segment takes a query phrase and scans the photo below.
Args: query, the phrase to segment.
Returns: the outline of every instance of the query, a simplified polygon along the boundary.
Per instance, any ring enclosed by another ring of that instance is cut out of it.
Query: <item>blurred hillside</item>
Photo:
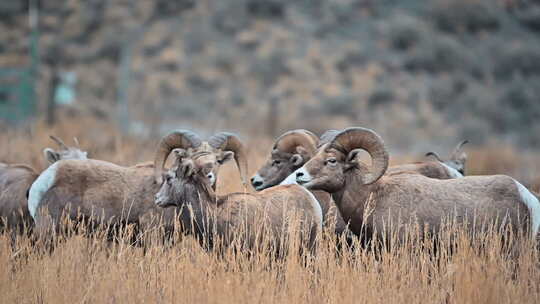
[[[296,1],[274,0],[183,0],[173,1],[113,0],[57,0],[40,2],[40,76],[38,92],[42,109],[47,102],[52,75],[60,71],[76,72],[77,96],[74,109],[108,119],[131,119],[130,130],[152,132],[183,126],[208,129],[230,129],[253,135],[276,133],[291,128],[304,127],[316,132],[353,125],[368,126],[377,130],[394,148],[425,149],[434,145],[451,146],[464,137],[479,145],[501,141],[521,147],[540,147],[540,1],[498,0],[310,0]],[[25,64],[28,40],[27,7],[26,1],[1,1],[0,6],[0,66],[15,66]],[[124,99],[126,105],[116,104]]]

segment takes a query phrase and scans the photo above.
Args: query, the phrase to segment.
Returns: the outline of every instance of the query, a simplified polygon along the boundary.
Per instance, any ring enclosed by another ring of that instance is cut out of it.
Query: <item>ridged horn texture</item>
[[[49,135],[50,139],[57,143],[60,147],[67,150],[69,149],[67,145],[59,138],[53,135]]]
[[[337,149],[347,155],[354,149],[362,149],[368,152],[372,159],[372,165],[368,173],[363,176],[363,183],[366,185],[371,184],[378,180],[387,170],[389,162],[389,156],[383,141],[380,136],[370,129],[358,127],[354,127],[352,128],[348,128],[337,134],[330,144],[330,147]]]
[[[234,152],[234,158],[236,162],[244,186],[247,185],[247,176],[248,170],[247,155],[244,146],[238,136],[235,134],[227,132],[221,132],[212,136],[208,141],[209,145],[216,149],[220,149],[224,151],[230,151]]]
[[[455,159],[459,158],[460,155],[459,155],[463,146],[464,145],[470,142],[467,140],[463,140],[456,146],[451,155],[452,160],[453,159]]]
[[[188,149],[189,148],[196,148],[200,146],[202,142],[199,136],[193,132],[188,130],[176,130],[171,132],[162,138],[159,144],[155,154],[154,165],[154,173],[155,181],[158,185],[162,183],[162,174],[166,160],[173,149],[178,148]]]
[[[327,131],[321,135],[321,138],[319,143],[319,147],[331,142],[340,132],[339,130],[329,130]]]
[[[286,132],[279,137],[275,142],[274,149],[284,152],[289,153],[296,153],[296,147],[300,146],[307,150],[311,157],[314,155],[319,141],[318,137],[310,131],[303,129],[299,129]]]

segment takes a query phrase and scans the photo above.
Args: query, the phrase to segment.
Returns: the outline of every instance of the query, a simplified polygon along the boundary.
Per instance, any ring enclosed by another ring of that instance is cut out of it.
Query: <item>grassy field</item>
[[[468,236],[461,227],[449,227],[437,241],[418,241],[417,231],[411,228],[409,241],[392,248],[363,248],[357,244],[353,249],[337,251],[333,235],[326,234],[321,237],[316,255],[297,255],[292,249],[286,259],[276,260],[266,252],[253,256],[244,251],[225,250],[222,254],[204,251],[192,237],[175,235],[172,242],[163,243],[155,241],[143,248],[130,245],[126,238],[121,237],[117,242],[108,242],[100,232],[88,238],[79,233],[60,239],[52,252],[33,244],[27,236],[21,236],[13,241],[8,233],[0,234],[0,303],[277,303],[540,303],[540,256],[531,241],[520,239],[509,239],[505,245],[500,242],[500,232],[494,231]],[[112,125],[77,119],[77,122],[66,120],[51,130],[40,123],[27,130],[8,131],[0,136],[0,161],[29,163],[40,169],[45,166],[41,151],[46,146],[52,146],[47,135],[54,134],[67,139],[77,135],[83,149],[89,150],[91,157],[128,165],[152,159],[153,149],[158,139],[145,140],[121,136]],[[523,166],[524,157],[510,148],[475,148],[470,151],[469,171],[473,173],[514,173],[527,172],[522,177],[531,176],[530,183],[534,180],[534,165]],[[250,172],[254,171],[262,163],[271,143],[271,139],[247,140],[250,151]],[[221,173],[218,191],[224,193],[241,189],[235,165],[226,165]],[[411,160],[416,156],[404,155],[392,161],[399,162]],[[159,237],[159,232],[153,232],[151,239]]]
[[[60,242],[52,254],[31,246],[27,238],[19,239],[12,248],[8,234],[0,235],[0,302],[7,303],[256,303],[538,303],[540,299],[540,273],[538,252],[528,241],[513,241],[508,251],[501,246],[496,232],[476,236],[472,241],[457,229],[451,229],[459,236],[454,239],[444,237],[438,244],[440,249],[434,252],[432,242],[411,241],[398,247],[380,251],[358,247],[338,254],[331,239],[322,240],[316,256],[299,256],[291,253],[286,259],[276,261],[265,253],[250,258],[245,252],[235,253],[230,250],[221,255],[204,251],[192,238],[185,238],[171,246],[155,244],[148,247],[145,254],[141,248],[129,246],[123,242],[109,243],[99,236],[88,238],[76,235]],[[448,243],[454,243],[455,251],[450,255]]]

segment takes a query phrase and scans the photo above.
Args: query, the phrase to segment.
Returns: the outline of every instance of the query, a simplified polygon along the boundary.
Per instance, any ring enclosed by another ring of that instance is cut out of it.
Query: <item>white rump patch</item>
[[[319,202],[313,194],[312,192],[305,188],[300,186],[301,190],[302,189],[310,196],[312,204],[313,209],[315,212],[315,214],[319,222],[320,228],[322,229],[323,218],[322,209]]]
[[[285,179],[279,184],[281,185],[286,185],[297,184],[296,179],[296,171],[295,171],[292,173]]]
[[[518,181],[514,180],[518,188],[522,200],[527,206],[529,208],[531,221],[531,226],[532,238],[536,238],[540,225],[540,203],[537,197],[533,194],[524,186],[520,183]]]
[[[54,183],[58,165],[58,162],[56,162],[50,166],[43,172],[39,176],[34,182],[31,187],[29,192],[28,203],[28,208],[31,215],[35,220],[36,213],[39,205],[43,196],[50,188]]]
[[[447,170],[449,174],[452,178],[463,178],[463,176],[460,172],[453,168],[449,166],[444,163],[440,162]]]

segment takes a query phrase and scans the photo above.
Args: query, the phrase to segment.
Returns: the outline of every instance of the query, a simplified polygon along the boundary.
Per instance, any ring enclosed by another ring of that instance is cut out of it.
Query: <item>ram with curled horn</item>
[[[290,184],[296,182],[296,178],[293,172],[302,166],[314,156],[318,147],[331,141],[341,132],[338,130],[329,130],[322,134],[320,139],[314,134],[307,130],[299,129],[289,131],[280,136],[274,144],[269,158],[251,179],[252,186],[258,191],[280,184]],[[456,171],[439,162],[428,161],[409,164],[399,165],[390,167],[388,173],[403,172],[413,172],[427,176],[432,178],[445,179],[461,177]],[[335,230],[336,234],[341,235],[346,229],[346,224],[331,198],[329,194],[323,191],[314,191],[315,195],[321,204],[325,221],[325,223],[331,222],[335,219]]]
[[[407,172],[420,174],[430,178],[445,179],[460,178],[464,176],[465,166],[467,156],[465,152],[461,151],[462,146],[469,141],[463,141],[457,146],[449,159],[445,161],[441,160],[435,152],[428,152],[425,156],[434,156],[437,160],[433,161],[429,160],[418,162],[395,165],[389,167],[386,174],[391,174]],[[330,130],[321,136],[321,145],[332,141],[335,136],[341,132],[337,130]]]
[[[259,248],[267,254],[268,250],[283,254],[282,250],[288,247],[288,241],[292,234],[298,234],[303,248],[314,249],[316,237],[322,226],[322,212],[318,201],[310,191],[298,185],[280,185],[255,193],[231,193],[224,195],[217,195],[205,177],[208,173],[208,169],[197,164],[191,159],[186,157],[182,151],[175,150],[176,166],[168,171],[166,178],[155,198],[155,205],[162,207],[177,207],[172,209],[177,211],[179,215],[179,221],[185,232],[193,235],[200,240],[202,245],[209,248],[213,248],[216,236],[224,246],[234,245],[243,247],[253,253]],[[264,246],[265,240],[269,240],[270,248]]]
[[[244,155],[243,150],[229,144],[215,148],[191,131],[185,130],[178,130],[169,133],[161,139],[156,150],[153,164],[148,163],[125,167],[101,160],[69,160],[58,162],[42,173],[32,185],[29,195],[29,210],[36,223],[37,230],[43,235],[58,230],[63,213],[76,222],[82,218],[115,224],[134,223],[143,230],[156,224],[158,220],[165,224],[165,229],[172,229],[174,222],[174,212],[157,208],[153,203],[153,198],[163,181],[164,167],[167,159],[173,150],[179,151],[191,159],[198,165],[208,169],[206,179],[215,188],[217,171],[222,164],[233,157],[234,153],[228,151],[236,149],[238,155]]]
[[[208,144],[214,149],[214,154],[217,158],[216,160],[220,165],[227,161],[233,157],[237,165],[244,188],[247,184],[247,180],[248,168],[247,157],[245,149],[243,144],[237,135],[227,132],[221,132],[214,135],[208,140]]]
[[[400,223],[413,221],[416,226],[437,234],[446,220],[454,220],[458,223],[467,223],[466,227],[472,231],[481,231],[492,225],[496,225],[495,229],[501,229],[508,224],[516,228],[509,231],[528,231],[531,237],[536,238],[540,225],[540,203],[537,197],[516,180],[508,176],[501,175],[487,176],[471,176],[455,179],[434,179],[415,173],[404,172],[391,174],[385,174],[388,168],[389,156],[383,141],[374,131],[365,128],[355,127],[340,131],[332,141],[320,147],[314,157],[294,173],[298,183],[312,190],[323,190],[331,193],[334,200],[345,220],[349,221],[351,230],[356,234],[389,231],[388,223]],[[373,163],[369,166],[358,159],[359,150],[368,151]],[[399,239],[405,238],[406,232],[403,225],[396,225]]]
[[[308,130],[300,129],[289,131],[278,137],[273,146],[269,158],[251,179],[251,183],[255,190],[260,191],[279,184],[285,180],[292,172],[299,168],[315,154],[319,140],[317,136]]]
[[[254,190],[261,191],[281,184],[285,185],[295,183],[295,177],[289,178],[294,171],[304,165],[316,153],[317,147],[320,143],[319,138],[313,133],[304,129],[297,129],[286,132],[277,138],[272,147],[269,158],[250,180]],[[338,211],[329,194],[323,191],[312,191],[321,206],[325,226],[334,225],[333,229],[339,237],[347,231],[346,224]],[[324,137],[329,134],[325,133]]]
[[[32,184],[38,177],[38,171],[28,165],[22,164],[4,164],[0,166],[0,227],[7,227],[11,230],[16,231],[20,231],[33,226],[33,220],[29,212],[27,199],[28,193]],[[87,151],[81,151],[77,141],[76,143],[77,147],[72,147],[68,146],[58,137],[51,135],[49,138],[59,145],[59,149],[45,148],[43,151],[43,155],[50,165],[60,160],[67,159],[87,159]],[[5,221],[3,224],[1,218]]]

